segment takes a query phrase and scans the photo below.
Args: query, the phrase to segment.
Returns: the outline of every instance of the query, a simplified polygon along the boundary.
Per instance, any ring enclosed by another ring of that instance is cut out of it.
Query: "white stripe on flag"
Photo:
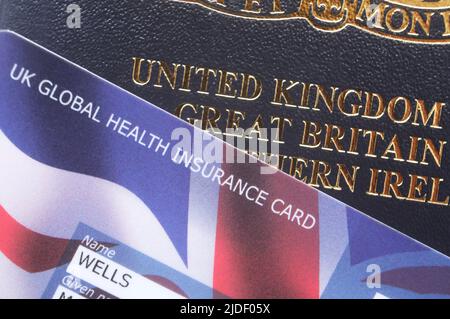
[[[0,194],[0,202],[13,217],[26,227],[34,231],[50,236],[62,238],[71,238],[79,222],[84,223],[182,272],[186,273],[186,267],[163,228],[151,211],[139,198],[125,188],[102,179],[54,168],[31,159],[8,140],[6,136],[0,131]],[[7,275],[2,271],[2,277]]]
[[[1,284],[0,295],[0,299],[36,299],[41,297],[52,275],[54,270],[51,270],[39,273],[29,273],[16,266],[4,255],[0,251],[0,280]]]

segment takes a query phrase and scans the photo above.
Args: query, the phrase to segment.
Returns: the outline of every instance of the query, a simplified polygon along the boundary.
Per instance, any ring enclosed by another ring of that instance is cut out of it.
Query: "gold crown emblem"
[[[288,0],[172,0],[179,2],[195,4],[222,14],[249,19],[274,20],[301,19],[308,21],[314,28],[328,32],[337,32],[349,26],[363,30],[378,36],[396,40],[419,43],[444,44],[450,44],[450,0]]]

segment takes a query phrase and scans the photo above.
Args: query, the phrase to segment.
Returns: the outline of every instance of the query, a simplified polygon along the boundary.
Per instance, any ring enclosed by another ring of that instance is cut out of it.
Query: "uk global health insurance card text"
[[[0,276],[2,283],[1,298],[60,298],[65,295],[77,298],[445,298],[450,298],[450,259],[287,175],[249,157],[234,148],[102,79],[11,32],[0,32],[0,39],[0,217]]]

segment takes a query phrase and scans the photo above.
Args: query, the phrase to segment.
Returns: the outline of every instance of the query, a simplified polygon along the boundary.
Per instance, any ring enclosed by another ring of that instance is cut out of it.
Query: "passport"
[[[176,1],[56,1],[48,2],[3,0],[0,26],[17,32],[167,111],[204,129],[211,128],[233,137],[253,132],[259,141],[271,141],[271,147],[249,151],[298,179],[406,234],[446,254],[450,255],[449,236],[449,143],[449,13],[449,1],[392,0],[378,1],[313,0],[295,1],[196,0]],[[225,132],[231,130],[241,128],[240,132]],[[264,129],[272,133],[264,135]]]
[[[55,54],[12,32],[0,32],[0,181],[0,262],[1,298],[109,299],[123,298],[449,298],[450,258],[373,219],[351,207],[250,156],[239,159],[243,152]]]

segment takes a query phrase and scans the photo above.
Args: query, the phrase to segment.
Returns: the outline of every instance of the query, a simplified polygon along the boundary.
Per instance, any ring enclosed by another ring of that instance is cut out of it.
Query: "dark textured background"
[[[292,117],[297,124],[306,119],[379,130],[393,130],[406,139],[408,135],[432,136],[449,140],[450,111],[447,106],[443,120],[446,129],[439,131],[415,127],[393,125],[388,121],[363,121],[359,118],[345,118],[338,114],[329,115],[325,112],[308,112],[289,109],[279,109],[267,103],[272,99],[273,78],[277,77],[346,88],[364,89],[390,97],[399,95],[422,98],[428,102],[441,101],[450,105],[449,93],[450,83],[450,45],[411,44],[382,38],[351,28],[335,33],[327,33],[315,30],[305,20],[271,21],[259,21],[235,18],[214,13],[197,6],[161,0],[122,1],[118,0],[99,1],[75,0],[38,1],[3,0],[0,27],[14,30],[76,63],[171,112],[181,102],[193,102],[245,111],[251,114],[263,113]],[[424,204],[369,197],[364,194],[368,180],[368,167],[373,166],[400,171],[406,176],[413,166],[321,151],[300,149],[297,145],[300,131],[298,127],[286,136],[290,143],[281,149],[282,153],[362,166],[358,189],[354,194],[347,192],[326,191],[327,193],[409,235],[445,253],[450,256],[450,208]],[[137,56],[256,74],[267,83],[265,93],[257,102],[229,101],[212,96],[206,97],[150,87],[138,87],[131,82],[132,56]],[[446,181],[441,190],[442,194],[450,194],[449,156],[446,152],[442,171],[432,166],[414,168],[414,172],[425,175],[445,177]],[[76,2],[82,9],[82,29],[70,29],[66,27],[66,5]]]

